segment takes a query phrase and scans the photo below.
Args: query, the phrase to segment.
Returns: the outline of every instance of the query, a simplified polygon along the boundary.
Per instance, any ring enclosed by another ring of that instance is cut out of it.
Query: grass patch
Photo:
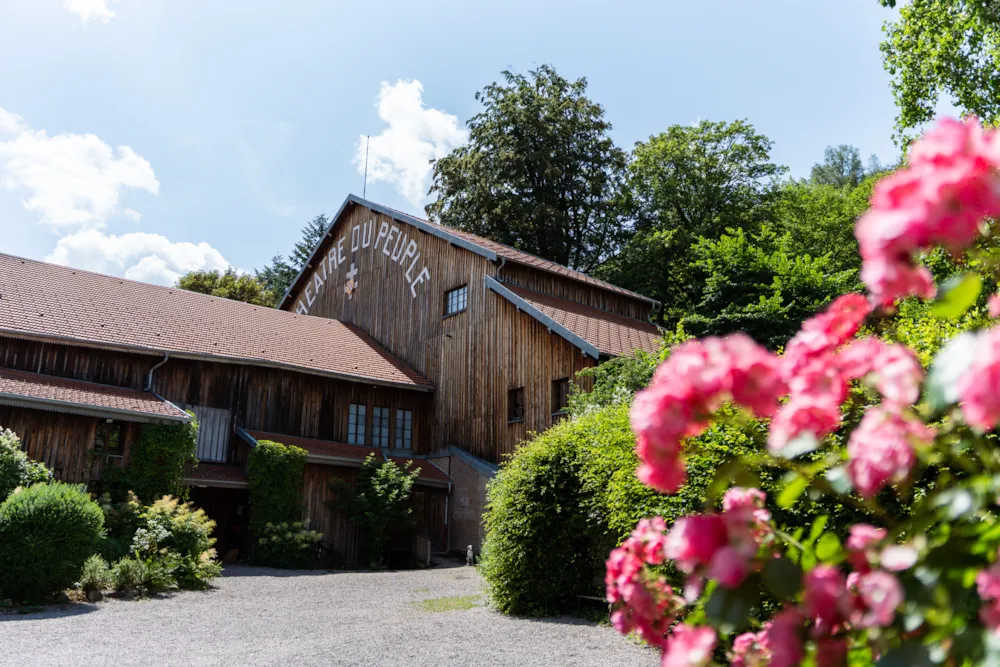
[[[411,603],[413,606],[422,611],[431,612],[443,612],[461,610],[467,610],[477,606],[481,596],[475,595],[467,596],[445,597],[432,599]]]

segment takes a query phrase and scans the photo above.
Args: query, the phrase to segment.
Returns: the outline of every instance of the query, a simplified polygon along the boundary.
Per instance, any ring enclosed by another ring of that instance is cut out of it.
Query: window
[[[508,390],[508,423],[523,422],[525,418],[525,404],[524,387]]]
[[[362,445],[366,443],[366,436],[365,432],[366,422],[366,406],[361,404],[350,404],[349,409],[348,438],[348,444]]]
[[[395,439],[395,449],[412,449],[413,412],[409,410],[396,409]]]
[[[106,420],[98,425],[95,439],[94,448],[99,452],[112,456],[121,456],[123,453],[124,442],[123,431],[124,424],[110,420]]]
[[[199,461],[225,463],[228,459],[228,444],[232,430],[230,411],[224,409],[210,408],[204,406],[186,405],[185,408],[193,412],[199,425],[197,436],[196,457]]]
[[[389,412],[388,408],[382,407],[373,407],[373,414],[372,430],[373,438],[372,445],[378,447],[389,447]]]
[[[566,415],[568,402],[570,383],[568,378],[562,378],[552,382],[552,390],[551,405],[552,409],[553,423],[557,421],[562,417]]]
[[[445,304],[444,315],[447,316],[464,311],[467,307],[468,289],[467,285],[462,286],[445,292]]]

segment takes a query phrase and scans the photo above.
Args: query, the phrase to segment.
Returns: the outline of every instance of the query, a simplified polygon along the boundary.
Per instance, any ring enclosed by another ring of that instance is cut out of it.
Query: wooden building
[[[652,300],[497,243],[422,220],[352,196],[347,199],[278,310],[0,255],[0,425],[18,432],[30,456],[46,463],[60,479],[99,486],[106,465],[126,465],[141,423],[185,420],[190,409],[199,419],[198,464],[187,475],[193,498],[218,521],[222,549],[241,545],[247,537],[247,452],[263,438],[300,446],[309,452],[303,500],[305,517],[347,562],[357,558],[358,531],[326,506],[331,478],[350,479],[369,452],[400,462],[412,461],[421,471],[414,498],[421,530],[437,552],[479,543],[486,481],[528,433],[545,429],[565,413],[567,395],[577,372],[607,357],[658,348],[659,331],[648,322]]]

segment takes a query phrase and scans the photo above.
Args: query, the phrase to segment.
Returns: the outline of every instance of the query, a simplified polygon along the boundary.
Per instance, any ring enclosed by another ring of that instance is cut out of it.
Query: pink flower
[[[1000,318],[1000,294],[995,294],[990,297],[988,304],[988,312],[991,318]]]
[[[903,589],[895,576],[882,570],[874,570],[866,573],[851,573],[848,578],[848,588],[856,593],[856,608],[851,619],[853,625],[860,628],[885,627],[893,622],[896,610],[904,601]]]
[[[766,667],[772,655],[767,647],[766,629],[758,633],[745,633],[737,636],[733,643],[733,647],[729,657],[731,667]],[[764,628],[771,627],[767,623]]]
[[[866,337],[853,342],[840,353],[837,361],[845,378],[869,378],[870,382],[882,396],[884,407],[897,412],[915,403],[919,397],[921,383],[923,379],[923,370],[918,360],[911,350],[903,345],[886,343],[874,337]]]
[[[906,478],[916,460],[913,446],[926,446],[934,439],[934,430],[914,419],[887,412],[883,408],[873,407],[868,410],[849,438],[847,449],[848,457],[847,472],[854,486],[862,496],[872,497],[888,484],[899,482]]]
[[[852,338],[871,311],[871,306],[866,298],[859,294],[846,294],[834,300],[826,310],[803,323],[800,332],[793,337],[787,345],[782,360],[782,374],[787,383],[815,361],[833,352],[839,347]]]
[[[714,412],[726,401],[739,403],[760,417],[772,415],[786,389],[779,372],[779,359],[744,335],[736,334],[723,338],[711,338],[687,342],[677,347],[656,371],[649,387],[637,394],[630,413],[632,426],[637,435],[637,453],[642,463],[637,473],[643,482],[663,492],[674,492],[684,481],[681,444],[684,439],[698,435],[707,427]]]
[[[915,263],[916,253],[940,244],[955,252],[971,244],[978,232],[977,225],[982,218],[995,216],[1000,210],[1000,191],[997,187],[995,133],[986,133],[975,118],[964,121],[944,120],[911,147],[909,166],[881,180],[873,192],[871,209],[858,221],[855,231],[863,261],[861,276],[878,305],[890,306],[898,299],[912,294],[928,298],[933,294],[933,284],[929,272]]]
[[[709,664],[717,639],[714,629],[707,627],[694,627],[683,623],[674,628],[665,645],[661,661],[661,667],[699,667]]]
[[[803,605],[806,615],[813,620],[813,632],[818,636],[830,635],[838,631],[846,621],[849,613],[848,595],[845,578],[836,567],[820,564],[805,575]]]
[[[717,581],[722,586],[728,588],[735,588],[743,581],[749,571],[748,557],[735,547],[727,546],[716,552],[709,564],[707,572],[708,576]]]
[[[801,636],[802,632],[803,619],[799,611],[795,609],[785,609],[775,616],[765,630],[766,644],[771,653],[770,667],[793,667],[799,665],[804,655]]]
[[[723,495],[723,509],[726,511],[734,511],[738,509],[754,509],[763,508],[766,500],[766,494],[761,490],[754,488],[732,487]]]
[[[971,426],[982,431],[992,430],[1000,420],[1000,391],[995,390],[1000,384],[1000,327],[995,327],[980,333],[976,339],[972,363],[966,372],[962,374],[957,383],[957,388],[961,403],[961,409],[966,422]]]
[[[711,514],[685,516],[676,521],[666,536],[664,551],[667,558],[676,561],[678,568],[690,574],[696,567],[709,565],[718,551],[727,545],[729,540],[725,523],[719,515]]]
[[[846,639],[842,638],[825,637],[817,640],[816,663],[816,667],[846,667],[848,647]]]
[[[842,419],[839,403],[810,396],[792,397],[786,405],[782,406],[771,423],[768,438],[768,449],[773,453],[779,454],[800,437],[820,439],[832,433],[840,427]]]
[[[977,590],[978,594],[984,603],[979,612],[980,619],[984,625],[994,631],[1000,631],[1000,560],[989,568],[978,573],[976,578]]]
[[[866,524],[856,524],[851,527],[846,544],[849,554],[848,559],[854,569],[858,572],[866,572],[871,569],[870,564],[875,554],[875,547],[887,537],[887,530]]]
[[[918,559],[918,554],[915,548],[909,545],[889,545],[883,549],[879,560],[882,567],[887,570],[893,572],[898,572],[906,570],[915,565]]]

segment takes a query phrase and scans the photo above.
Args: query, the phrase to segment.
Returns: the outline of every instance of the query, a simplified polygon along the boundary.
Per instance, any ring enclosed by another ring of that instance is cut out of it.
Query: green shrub
[[[148,570],[147,577],[156,580],[147,582],[152,590],[172,588],[170,578],[176,586],[187,589],[205,588],[211,579],[221,574],[221,566],[216,559],[215,538],[211,537],[216,524],[203,511],[170,496],[164,496],[144,512],[145,526],[137,530],[133,539],[132,551],[146,564]]]
[[[104,515],[105,533],[99,549],[100,555],[108,561],[113,563],[126,556],[131,552],[131,547],[136,531],[145,525],[144,509],[135,494],[130,491],[122,502],[113,502],[109,493],[103,494],[98,500]]]
[[[193,414],[189,412],[193,420],[185,424],[146,424],[142,426],[140,439],[132,446],[127,469],[111,467],[104,471],[104,481],[116,498],[123,498],[128,490],[134,492],[143,503],[150,503],[166,494],[185,498],[188,489],[182,482],[185,465],[195,461],[198,426]]]
[[[103,527],[103,515],[99,506],[90,499],[82,486],[54,483],[35,485],[11,495],[0,506],[0,589],[4,596],[30,603],[43,601],[76,582],[86,559],[97,549]]]
[[[492,604],[505,613],[525,615],[542,615],[556,613],[566,608],[576,595],[591,589],[597,573],[586,514],[581,511],[583,496],[579,473],[579,449],[586,436],[580,429],[583,419],[563,421],[519,448],[488,486],[488,504],[485,519],[487,535],[483,548],[481,570],[487,584]]]
[[[4,501],[17,487],[26,487],[39,483],[46,483],[52,481],[52,473],[41,463],[33,461],[21,450],[21,442],[17,435],[11,431],[5,429],[0,431],[0,502]]]
[[[131,557],[125,557],[115,563],[111,570],[112,585],[115,591],[128,595],[142,595],[145,591],[145,583],[147,579],[147,570],[143,563]]]
[[[304,449],[266,440],[260,442],[250,452],[248,466],[248,476],[250,495],[250,524],[252,536],[260,536],[266,524],[293,523],[301,519],[301,499],[304,469],[307,453]]]
[[[303,522],[266,524],[257,542],[255,552],[255,562],[270,567],[289,569],[309,568],[315,560],[317,547],[323,536],[320,532],[308,530]]]
[[[80,587],[84,592],[89,593],[95,591],[103,591],[113,587],[113,581],[108,563],[101,556],[94,554],[85,561],[79,577],[79,582]]]
[[[370,453],[363,462],[353,486],[340,479],[334,479],[329,486],[336,498],[328,503],[332,508],[345,511],[350,521],[361,528],[369,544],[369,561],[371,568],[381,567],[386,542],[391,532],[411,526],[413,521],[410,497],[413,485],[419,475],[419,470],[413,468],[409,461],[403,468]]]

